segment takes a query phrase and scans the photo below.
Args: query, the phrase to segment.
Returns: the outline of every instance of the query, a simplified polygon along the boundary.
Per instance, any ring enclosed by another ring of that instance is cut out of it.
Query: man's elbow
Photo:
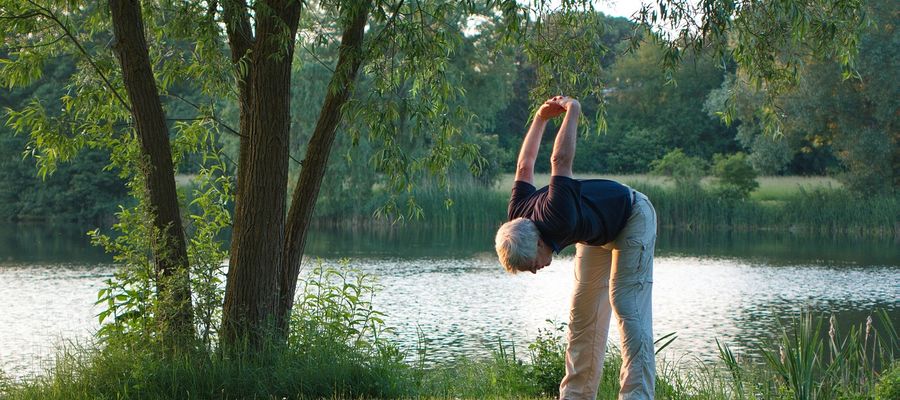
[[[555,154],[551,156],[551,165],[554,167],[565,167],[566,169],[570,169],[573,162],[573,155],[564,153],[558,153],[560,154]]]
[[[518,164],[516,170],[516,175],[518,176],[527,177],[532,175],[533,173],[533,164],[529,165],[525,164]]]
[[[535,161],[534,159],[526,159],[524,160],[518,160],[516,168],[517,172],[528,172],[532,171],[534,167]]]
[[[572,167],[573,163],[573,157],[570,157],[563,154],[558,155],[551,156],[551,161],[552,175],[557,176],[561,176],[572,177],[573,175]]]

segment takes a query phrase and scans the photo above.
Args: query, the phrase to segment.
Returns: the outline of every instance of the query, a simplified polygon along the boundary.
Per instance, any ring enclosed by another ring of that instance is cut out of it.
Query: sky
[[[634,13],[640,9],[642,2],[641,0],[603,0],[598,3],[597,8],[606,14],[612,16],[631,17]]]

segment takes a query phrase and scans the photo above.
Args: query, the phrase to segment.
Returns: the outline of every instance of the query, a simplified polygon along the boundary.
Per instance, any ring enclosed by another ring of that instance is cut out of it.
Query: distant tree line
[[[856,192],[894,192],[900,183],[897,127],[898,111],[898,61],[897,5],[887,0],[868,0],[867,7],[869,22],[861,41],[853,75],[843,76],[838,62],[807,58],[802,78],[791,91],[781,94],[773,104],[780,117],[778,131],[768,131],[770,120],[762,110],[764,87],[754,87],[738,72],[734,63],[718,63],[710,54],[687,50],[682,65],[667,72],[659,67],[667,49],[651,42],[630,50],[636,24],[624,18],[601,16],[605,27],[601,43],[610,50],[601,58],[603,89],[602,104],[587,98],[584,112],[593,123],[601,109],[606,131],[598,133],[592,125],[580,139],[575,168],[580,173],[652,173],[652,164],[675,150],[711,166],[715,156],[743,152],[758,175],[828,175],[837,177]],[[453,167],[450,186],[493,185],[502,173],[513,170],[516,155],[535,100],[532,91],[540,78],[521,45],[504,41],[496,20],[485,19],[466,35],[450,62],[452,84],[463,93],[450,104],[474,111],[474,115],[451,115],[448,120],[458,128],[463,142],[477,145],[482,157]],[[40,178],[27,154],[27,139],[0,125],[0,220],[56,219],[98,220],[108,217],[126,200],[127,190],[114,171],[105,169],[107,155],[100,149],[88,150],[52,174]],[[377,208],[378,188],[387,185],[391,177],[373,172],[369,164],[383,148],[373,142],[368,125],[341,124],[317,208],[318,215],[339,215],[344,209]],[[293,112],[291,130],[291,174],[298,173],[306,142],[312,133],[332,70],[310,52],[300,52],[301,68],[292,77]],[[68,79],[76,66],[73,60],[62,57],[49,64],[39,84],[3,91],[1,107],[15,109],[37,97],[52,99],[51,93]],[[187,85],[171,87],[163,102],[169,115],[189,119],[198,115],[198,105],[214,102]],[[425,155],[432,144],[428,137],[400,134],[399,145],[412,158]],[[230,160],[237,160],[239,136],[225,130],[218,140]],[[200,155],[189,155],[177,168],[182,175],[196,173]],[[546,140],[536,167],[539,172],[549,172],[550,139]],[[221,103],[219,119],[237,125],[237,108]],[[409,127],[417,122],[400,100],[391,109],[399,114]],[[316,51],[336,55],[338,42],[326,41]],[[364,90],[375,83],[362,76],[359,86]],[[723,123],[723,113],[729,113],[729,124]],[[421,185],[433,185],[423,175]],[[713,173],[705,167],[698,174]]]
[[[0,123],[0,220],[6,221],[51,220],[110,221],[120,205],[130,203],[124,180],[119,177],[116,171],[109,170],[109,153],[101,149],[87,149],[59,168],[55,173],[42,176],[38,173],[32,153],[28,146],[29,138],[24,135],[14,135],[12,128]],[[56,108],[61,107],[56,94],[72,74],[76,65],[71,59],[61,59],[48,65],[43,78],[37,84],[24,88],[0,89],[0,109],[12,108],[17,109],[36,98],[54,103]]]

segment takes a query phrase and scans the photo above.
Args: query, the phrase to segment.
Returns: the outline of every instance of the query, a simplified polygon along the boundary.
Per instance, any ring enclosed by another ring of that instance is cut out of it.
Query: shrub
[[[651,165],[652,173],[672,178],[678,187],[699,187],[700,180],[706,171],[706,162],[699,158],[686,155],[680,148],[671,151],[660,159],[652,162]]]
[[[900,362],[895,362],[893,366],[881,376],[881,377],[875,388],[875,399],[879,400],[900,399]]]
[[[567,324],[548,321],[552,324],[553,328],[540,329],[537,339],[529,346],[532,364],[528,376],[529,380],[535,383],[541,393],[546,396],[554,396],[558,394],[559,385],[565,374],[565,345],[563,339],[563,334]]]
[[[715,190],[721,197],[729,199],[746,199],[752,191],[758,188],[759,184],[756,180],[757,174],[747,157],[745,153],[740,152],[727,156],[719,154],[714,155],[712,172],[716,179]]]

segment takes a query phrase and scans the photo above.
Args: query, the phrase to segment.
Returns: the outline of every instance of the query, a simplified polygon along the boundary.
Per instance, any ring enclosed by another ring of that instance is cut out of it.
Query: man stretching
[[[546,101],[538,110],[526,135],[518,158],[515,181],[508,208],[508,220],[497,232],[495,243],[500,262],[508,272],[530,271],[534,273],[550,264],[553,253],[576,243],[574,275],[575,286],[571,301],[565,376],[560,385],[560,399],[595,399],[602,374],[611,312],[615,311],[619,324],[623,362],[620,373],[621,388],[618,399],[653,399],[655,368],[651,302],[653,263],[657,223],[655,210],[645,195],[617,182],[599,179],[573,180],[572,164],[574,159],[580,103],[570,97],[556,96]],[[564,118],[555,139],[551,160],[552,175],[548,186],[537,190],[533,185],[534,165],[547,121],[564,113]]]

